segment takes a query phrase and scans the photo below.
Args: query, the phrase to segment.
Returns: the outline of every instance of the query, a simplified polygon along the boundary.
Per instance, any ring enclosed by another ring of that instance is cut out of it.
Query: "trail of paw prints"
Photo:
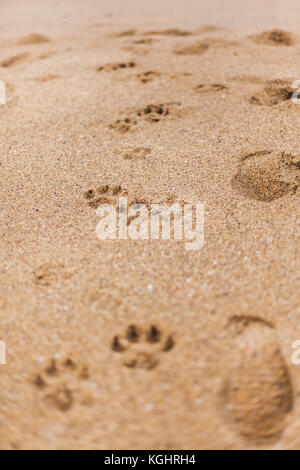
[[[255,105],[270,106],[275,106],[279,104],[287,101],[291,99],[295,90],[291,88],[292,80],[273,79],[267,82],[260,90],[250,96],[249,101],[250,103]]]
[[[157,123],[164,119],[168,116],[173,113],[175,109],[180,103],[176,103],[172,102],[173,103],[151,104],[148,105],[143,108],[131,111],[126,117],[117,120],[108,126],[111,129],[116,130],[121,133],[126,133],[132,130],[136,127],[138,123],[142,121],[150,123]]]
[[[97,209],[100,204],[112,204],[116,202],[118,197],[123,196],[128,196],[128,191],[119,184],[113,185],[105,184],[100,186],[95,189],[91,188],[85,191],[84,194],[85,199],[88,201],[88,205],[92,208]]]
[[[238,169],[231,181],[232,188],[239,193],[249,198],[253,198],[259,201],[269,202],[287,195],[293,195],[297,194],[300,187],[300,156],[287,153],[268,150],[262,150],[242,156],[239,162]]]
[[[237,316],[229,322],[229,327],[235,335],[233,342],[228,375],[222,390],[222,402],[226,418],[236,432],[253,443],[260,445],[271,443],[277,440],[285,429],[287,415],[293,410],[293,389],[288,369],[279,346],[275,329],[271,324],[257,317]]]
[[[79,404],[89,406],[92,402],[92,398],[88,390],[83,386],[89,380],[89,371],[87,366],[83,365],[79,365],[69,357],[59,361],[55,359],[51,359],[45,369],[36,375],[33,381],[33,384],[39,393],[42,400],[47,404],[61,411],[65,412],[71,409],[76,403]]]
[[[249,36],[249,39],[256,43],[261,45],[276,46],[290,46],[294,45],[297,41],[297,37],[293,34],[279,29],[275,29],[263,32],[255,35]]]
[[[133,324],[128,326],[124,334],[114,336],[112,340],[111,347],[112,351],[119,354],[123,365],[128,368],[139,368],[149,370],[153,369],[157,367],[164,354],[172,350],[175,346],[175,342],[173,334],[164,333],[158,326],[152,325],[145,329],[143,329]]]

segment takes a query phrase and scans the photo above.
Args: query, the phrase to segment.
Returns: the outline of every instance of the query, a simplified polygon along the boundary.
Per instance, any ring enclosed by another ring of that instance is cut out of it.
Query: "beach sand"
[[[0,79],[6,84],[6,104],[0,106],[1,151],[0,338],[6,345],[6,364],[1,364],[0,449],[300,449],[300,367],[292,362],[293,342],[300,339],[300,307],[299,206],[300,184],[299,149],[300,105],[292,103],[293,81],[299,80],[300,30],[295,1],[141,0],[94,0],[34,1],[1,0]],[[200,251],[187,251],[183,242],[172,240],[98,240],[95,230],[100,217],[95,212],[102,200],[116,206],[120,194],[133,202],[158,203],[204,203],[205,244]]]

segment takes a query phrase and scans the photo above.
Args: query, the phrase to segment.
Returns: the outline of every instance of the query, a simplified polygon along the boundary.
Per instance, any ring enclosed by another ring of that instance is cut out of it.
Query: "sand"
[[[299,272],[299,206],[300,184],[299,151],[300,106],[291,101],[293,81],[299,79],[300,31],[295,1],[185,1],[181,0],[37,1],[1,0],[0,79],[6,83],[7,103],[0,106],[1,149],[0,338],[6,345],[6,364],[0,365],[0,449],[300,449],[299,366],[292,363],[292,343],[300,339]],[[95,230],[99,219],[95,210],[102,201],[116,206],[120,195],[134,202],[203,202],[205,206],[205,243],[200,251],[187,251],[177,240],[98,240]]]

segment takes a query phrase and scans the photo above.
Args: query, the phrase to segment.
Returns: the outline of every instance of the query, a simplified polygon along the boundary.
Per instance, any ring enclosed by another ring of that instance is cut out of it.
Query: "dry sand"
[[[1,147],[1,201],[0,334],[7,347],[7,365],[1,365],[0,442],[1,449],[142,449],[232,449],[243,448],[300,449],[300,369],[291,362],[292,342],[300,339],[299,268],[299,146],[300,106],[290,102],[292,81],[299,78],[300,30],[295,1],[219,1],[47,0],[1,0],[0,78],[7,85],[7,104],[0,107]],[[99,241],[95,235],[97,198],[93,190],[108,184],[107,199],[115,205],[118,193],[147,203],[169,201],[205,202],[205,245],[201,251],[186,251],[182,243],[174,241]],[[142,112],[151,105],[151,120]]]

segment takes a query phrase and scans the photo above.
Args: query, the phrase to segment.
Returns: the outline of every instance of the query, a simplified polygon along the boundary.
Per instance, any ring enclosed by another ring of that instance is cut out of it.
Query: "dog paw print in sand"
[[[231,181],[233,189],[239,193],[249,198],[253,198],[259,201],[269,202],[287,195],[293,195],[297,193],[300,186],[300,156],[282,152],[278,152],[270,150],[264,150],[249,154],[240,158],[238,169]]]
[[[119,184],[114,185],[104,184],[95,189],[89,189],[85,191],[84,196],[87,201],[88,201],[88,205],[92,208],[97,209],[100,204],[111,204],[117,201],[117,198],[121,196],[127,196],[128,191]]]
[[[128,61],[130,62],[124,62],[116,63],[118,62],[109,63],[105,65],[100,66],[95,70],[99,72],[101,71],[110,72],[121,70],[124,70],[134,68],[136,64],[132,61]]]
[[[118,119],[113,123],[108,126],[109,128],[110,129],[115,130],[123,134],[127,133],[128,132],[134,128],[137,124],[137,120],[134,118],[128,116],[122,119]]]
[[[160,328],[155,325],[152,325],[145,329],[140,328],[133,324],[128,326],[128,327],[123,335],[117,335],[112,338],[111,348],[114,352],[119,354],[124,366],[130,368],[140,368],[148,370],[154,369],[158,365],[164,354],[165,354],[172,350],[175,345],[173,334],[164,333]]]
[[[133,129],[137,126],[138,123],[142,121],[150,123],[157,123],[164,119],[168,116],[173,113],[176,108],[180,103],[173,103],[150,104],[142,108],[135,110],[131,111],[125,118],[116,120],[116,121],[108,126],[111,129],[116,130],[124,134],[125,133]]]
[[[213,83],[203,84],[204,83],[197,85],[195,89],[200,93],[206,94],[207,93],[215,93],[223,91],[228,90],[228,88],[227,86],[220,83]]]
[[[136,76],[136,78],[140,83],[145,84],[146,84],[153,81],[161,76],[161,74],[157,72],[153,71],[144,71],[146,72],[138,73]]]
[[[275,106],[279,104],[287,101],[291,99],[295,90],[290,87],[294,80],[273,79],[269,81],[264,85],[262,89],[253,94],[249,99],[250,103],[255,105],[270,106]]]
[[[184,37],[189,36],[193,34],[192,31],[178,29],[176,28],[167,28],[169,29],[157,30],[151,30],[144,32],[144,35],[149,36],[160,36],[179,37]]]
[[[231,344],[231,353],[229,369],[222,393],[222,401],[226,418],[235,431],[243,437],[257,444],[265,444],[277,440],[285,428],[287,415],[293,408],[293,390],[288,369],[278,343],[278,339],[274,327],[262,319],[255,317],[242,316],[233,318],[230,322],[230,327],[235,336]]]
[[[284,31],[280,29],[275,29],[263,32],[259,34],[248,37],[257,44],[273,46],[290,46],[296,43],[296,36],[291,33]]]
[[[220,38],[208,38],[202,40],[191,43],[184,45],[178,46],[173,52],[178,55],[202,55],[207,51],[212,48],[227,48],[235,45],[237,43]]]
[[[145,147],[141,146],[139,147],[129,147],[121,154],[124,160],[134,160],[132,161],[145,160],[151,153],[151,148],[149,147]]]
[[[90,405],[92,398],[87,388],[86,390],[84,385],[85,385],[89,378],[89,372],[87,366],[79,365],[69,357],[59,361],[55,359],[50,360],[49,364],[39,373],[34,378],[33,383],[39,394],[44,402],[57,409],[65,412],[71,409],[76,403],[84,405]]]
[[[37,285],[46,287],[52,285],[50,284],[55,284],[64,282],[72,277],[72,273],[66,269],[64,263],[52,262],[48,262],[38,265],[33,271],[34,281]]]
[[[167,104],[161,104],[157,105],[153,104],[151,104],[137,112],[137,116],[142,118],[149,122],[159,122],[159,121],[170,113],[170,110]]]

